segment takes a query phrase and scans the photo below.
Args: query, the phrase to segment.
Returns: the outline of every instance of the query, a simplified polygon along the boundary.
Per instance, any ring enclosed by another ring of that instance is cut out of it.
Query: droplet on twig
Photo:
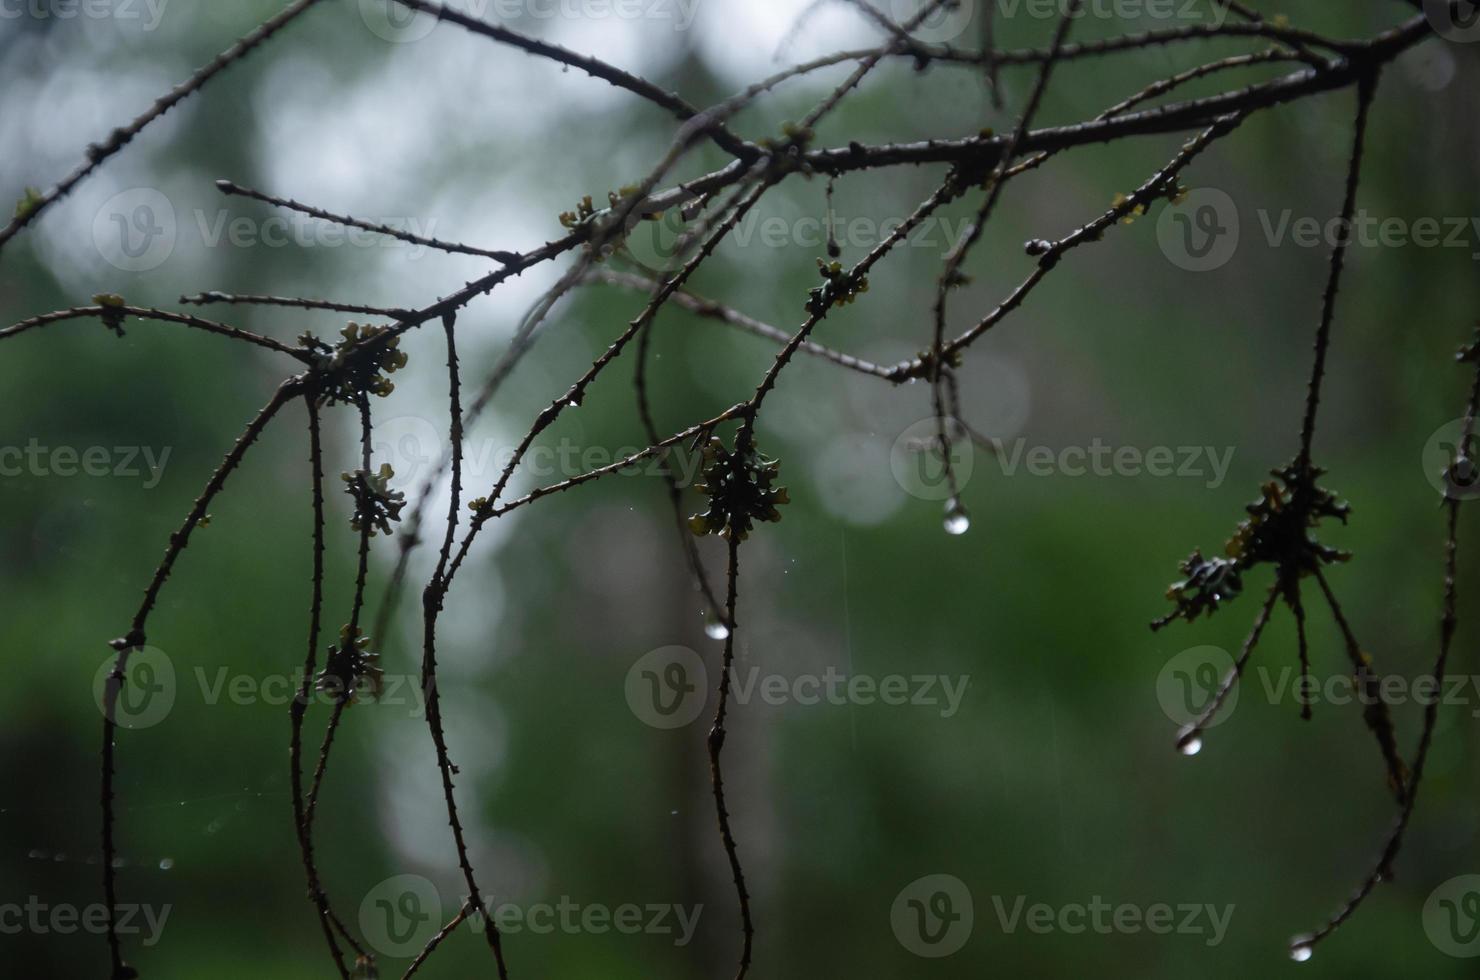
[[[956,536],[963,534],[970,528],[970,519],[964,507],[957,501],[953,501],[948,504],[944,522],[944,528],[947,533]]]

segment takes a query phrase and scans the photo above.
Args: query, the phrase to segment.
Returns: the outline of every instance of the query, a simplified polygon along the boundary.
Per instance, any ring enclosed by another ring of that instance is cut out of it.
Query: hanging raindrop
[[[970,517],[958,501],[953,500],[947,506],[946,515],[944,519],[944,528],[947,533],[956,536],[963,534],[970,528]]]
[[[730,631],[728,627],[721,621],[715,620],[706,623],[704,630],[707,636],[716,640],[723,640],[729,637]]]
[[[1195,756],[1202,750],[1203,743],[1201,738],[1195,735],[1179,742],[1178,747],[1179,752],[1185,756]]]
[[[1313,943],[1308,940],[1301,939],[1293,942],[1290,948],[1290,958],[1296,962],[1305,962],[1310,960],[1313,955]]]

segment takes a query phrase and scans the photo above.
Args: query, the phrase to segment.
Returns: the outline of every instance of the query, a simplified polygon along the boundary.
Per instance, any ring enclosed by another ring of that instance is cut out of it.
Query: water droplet
[[[1297,940],[1290,946],[1290,958],[1296,962],[1305,962],[1310,960],[1313,955],[1313,944],[1308,940]]]
[[[970,528],[970,519],[964,508],[957,501],[953,501],[948,505],[944,523],[944,527],[947,533],[956,536],[963,534]]]
[[[1200,752],[1203,746],[1202,738],[1195,736],[1179,741],[1178,748],[1179,752],[1185,756],[1195,756]]]
[[[716,620],[706,623],[704,630],[706,635],[712,639],[721,640],[728,638],[730,631],[728,627],[721,621]]]
[[[163,871],[170,871],[174,866],[174,860],[171,858],[164,858],[159,861],[159,869]]]

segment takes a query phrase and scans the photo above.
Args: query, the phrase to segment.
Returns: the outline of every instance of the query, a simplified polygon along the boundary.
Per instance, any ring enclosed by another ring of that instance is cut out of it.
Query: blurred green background
[[[1209,273],[1183,272],[1158,247],[1157,212],[1071,255],[1020,312],[970,350],[960,373],[967,420],[1013,447],[1207,447],[1232,454],[1227,478],[1034,474],[976,450],[965,487],[971,530],[947,536],[939,503],[906,493],[890,467],[910,427],[931,415],[927,385],[897,387],[806,357],[791,364],[759,421],[760,448],[779,459],[793,502],[742,549],[739,668],[778,676],[931,674],[970,681],[957,713],[926,704],[737,704],[726,754],[731,813],[755,904],[757,977],[1190,976],[1464,976],[1472,967],[1436,947],[1424,904],[1446,880],[1479,870],[1475,687],[1445,709],[1413,831],[1393,881],[1306,965],[1287,961],[1288,938],[1323,921],[1365,873],[1394,810],[1358,706],[1317,704],[1311,723],[1254,677],[1196,759],[1179,758],[1158,691],[1176,654],[1206,644],[1236,652],[1267,581],[1209,621],[1148,632],[1188,551],[1217,552],[1271,468],[1293,456],[1327,254],[1264,234],[1283,212],[1325,221],[1338,209],[1354,94],[1341,92],[1258,114],[1183,176],[1237,200],[1241,234],[1232,259]],[[377,4],[329,0],[165,118],[6,249],[0,264],[0,322],[118,292],[136,304],[177,308],[179,295],[214,288],[420,307],[488,270],[485,262],[375,242],[335,245],[323,226],[214,191],[216,178],[488,248],[524,249],[560,235],[557,213],[639,179],[666,148],[674,122],[608,85],[447,26],[399,43],[370,30]],[[581,486],[489,526],[452,591],[442,628],[442,688],[461,806],[484,891],[496,904],[702,907],[693,939],[581,929],[506,937],[514,977],[684,978],[729,975],[739,946],[734,899],[714,823],[703,744],[709,715],[672,731],[643,724],[624,695],[630,668],[652,649],[688,646],[716,673],[719,654],[675,539],[664,483],[649,471]],[[177,524],[239,431],[296,363],[168,324],[130,322],[125,338],[78,320],[5,342],[0,447],[42,446],[47,464],[0,477],[0,607],[7,679],[0,698],[0,903],[83,909],[100,901],[96,677]],[[304,414],[292,405],[250,454],[169,580],[148,632],[179,685],[167,718],[119,737],[121,898],[170,912],[157,944],[127,937],[127,957],[148,978],[332,976],[302,880],[288,794],[288,711],[281,698],[210,694],[222,677],[250,689],[301,670],[308,606],[310,507]],[[1379,668],[1413,678],[1428,671],[1437,644],[1442,518],[1426,445],[1461,411],[1469,379],[1451,360],[1480,311],[1479,236],[1471,225],[1461,247],[1356,247],[1341,300],[1315,455],[1355,514],[1323,537],[1358,556],[1329,575]],[[55,182],[83,150],[279,5],[171,0],[88,16],[6,15],[0,25],[0,199]],[[428,734],[414,703],[350,708],[322,800],[316,842],[328,893],[355,931],[386,878],[412,873],[433,883],[449,916],[462,895]],[[801,4],[700,0],[684,30],[670,16],[544,16],[538,3],[509,24],[634,69],[704,106],[794,59],[874,42],[871,27],[843,5],[823,8],[786,41]],[[1390,67],[1375,104],[1360,207],[1381,218],[1477,216],[1477,46],[1431,40]],[[1178,133],[1080,149],[1013,183],[951,304],[951,333],[969,327],[1032,269],[1023,240],[1067,235],[1163,164],[1186,137]],[[1004,70],[1005,110],[994,109],[977,71],[885,65],[818,128],[819,145],[900,141],[1010,129],[1033,73]],[[470,436],[469,492],[487,492],[503,453],[642,306],[641,294],[592,286],[568,299]],[[659,428],[671,432],[747,397],[775,353],[769,342],[669,308],[657,321],[650,376]],[[875,272],[867,297],[827,318],[816,339],[887,364],[927,347],[942,237],[901,248]],[[756,235],[723,245],[693,287],[785,329],[799,324],[818,246]],[[413,490],[440,449],[446,379],[439,331],[419,330],[394,396],[375,403],[378,453]],[[1201,43],[1063,65],[1039,124],[1085,119],[1167,72],[1258,44]],[[1025,904],[1232,905],[1227,934],[1009,930],[997,915]],[[968,943],[948,958],[917,958],[897,937],[890,910],[910,883],[940,873],[960,879],[975,903]],[[641,441],[627,356],[541,442],[599,462]],[[484,377],[554,270],[540,269],[472,304],[457,322],[468,386]],[[336,474],[356,467],[352,411],[327,413],[331,526],[326,642],[347,614],[355,544]],[[0,937],[13,976],[101,976],[108,961],[101,935],[26,929]],[[936,187],[944,171],[910,166],[839,179],[834,206],[842,219],[899,220]],[[120,259],[108,217],[145,187],[171,205],[174,247],[150,269]],[[1290,2],[1281,8],[1297,25],[1357,38],[1408,16],[1408,5]],[[806,113],[847,71],[836,68],[788,85],[735,122],[755,139]],[[138,447],[169,456],[159,474],[61,475],[56,449]],[[217,307],[204,313],[291,342],[305,330],[332,337],[346,321],[331,313]],[[418,670],[423,547],[381,658],[391,676]],[[432,978],[493,975],[482,938],[459,929],[422,973]],[[758,211],[788,226],[824,213],[823,181],[792,177]],[[1454,671],[1474,675],[1480,563],[1466,547]],[[1339,633],[1311,596],[1313,664],[1324,678],[1347,670]],[[1294,662],[1293,627],[1281,611],[1257,656],[1273,684]],[[998,23],[1004,45],[1044,44],[1053,22],[1019,13]],[[1082,39],[1186,21],[1089,16],[1074,28]],[[378,606],[396,546],[377,538],[371,595]],[[1271,65],[1188,88],[1202,93],[1290,70]],[[1402,748],[1413,751],[1421,708],[1396,708]],[[705,147],[676,176],[693,176],[725,162]],[[518,477],[525,488],[575,474],[557,465]],[[854,262],[873,244],[862,230],[842,245]],[[329,712],[309,713],[311,753]],[[716,577],[723,547],[700,543]],[[303,241],[273,239],[275,216]],[[956,43],[979,41],[980,11]]]

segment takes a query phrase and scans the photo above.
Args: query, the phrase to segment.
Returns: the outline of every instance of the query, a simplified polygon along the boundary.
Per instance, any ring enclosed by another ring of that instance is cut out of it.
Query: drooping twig
[[[172,534],[163,559],[156,568],[126,635],[110,642],[117,654],[113,667],[104,684],[103,710],[104,718],[101,756],[102,864],[107,914],[107,938],[111,955],[113,980],[128,980],[138,974],[123,959],[118,920],[114,799],[113,785],[116,766],[117,709],[131,653],[147,643],[146,627],[163,585],[190,539],[192,533],[206,516],[207,508],[224,487],[226,481],[280,410],[302,391],[302,379],[295,377],[279,386],[272,398],[252,420],[212,475],[178,530]]]
[[[330,904],[320,881],[308,824],[303,789],[302,730],[316,669],[317,652],[321,629],[324,581],[325,525],[323,483],[323,458],[319,409],[313,396],[305,396],[308,418],[313,518],[313,547],[310,614],[304,669],[299,691],[290,706],[290,784],[296,831],[311,899],[315,904],[327,945],[340,975],[347,980],[349,976],[335,932]]]
[[[724,620],[724,612],[715,594],[706,571],[694,536],[690,533],[683,506],[683,490],[665,455],[659,458],[661,473],[667,489],[676,532],[691,572],[706,603],[711,621],[728,630],[731,625]],[[649,321],[640,334],[635,358],[634,385],[639,416],[649,445],[661,439],[653,413],[647,379],[647,371],[652,337],[655,329],[655,321]],[[661,284],[654,282],[651,289],[655,296]]]
[[[1392,875],[1392,866],[1402,847],[1413,816],[1421,783],[1437,726],[1440,703],[1457,624],[1458,529],[1461,498],[1450,493],[1445,499],[1446,531],[1443,548],[1443,596],[1439,635],[1439,648],[1431,674],[1434,680],[1434,694],[1425,704],[1422,729],[1400,811],[1371,870],[1355,891],[1328,921],[1312,933],[1296,937],[1291,944],[1291,956],[1301,960],[1308,959],[1316,946],[1347,922],[1377,886]],[[1480,409],[1480,367],[1476,368],[1460,438],[1451,458],[1450,469],[1471,464],[1477,413]]]
[[[469,857],[465,834],[456,804],[454,778],[458,771],[451,761],[442,720],[441,693],[436,680],[436,637],[438,617],[443,608],[450,579],[448,562],[454,540],[461,500],[462,414],[460,402],[460,376],[455,343],[455,317],[450,314],[442,318],[448,354],[452,483],[446,532],[439,554],[436,568],[423,593],[423,656],[421,681],[426,698],[427,723],[434,744],[447,812],[459,864],[468,893],[467,904],[475,911],[482,913],[485,938],[493,954],[500,980],[507,980],[508,970],[503,951],[501,934],[485,903]]]
[[[1017,155],[1018,148],[1037,114],[1054,68],[1080,6],[1079,0],[1070,0],[1060,18],[1050,49],[1050,57],[1043,62],[1033,89],[1010,140],[996,165],[986,178],[986,194],[963,239],[953,245],[938,281],[933,312],[934,329],[930,351],[930,377],[932,402],[936,425],[936,449],[940,456],[948,493],[947,503],[948,525],[955,531],[966,527],[966,510],[960,499],[960,485],[951,456],[952,448],[948,425],[943,378],[947,371],[944,350],[948,297],[950,290],[963,282],[960,270],[972,248],[980,239],[1005,185],[1005,174]],[[969,174],[961,173],[963,185]]]
[[[722,765],[722,753],[727,734],[726,723],[734,658],[734,649],[739,629],[736,617],[740,534],[731,534],[728,544],[727,585],[725,617],[730,629],[725,638],[721,672],[717,688],[718,700],[714,721],[706,739],[711,769],[711,787],[715,802],[719,831],[737,894],[742,936],[742,943],[736,980],[744,980],[750,967],[755,933],[751,913],[749,895],[726,803]]]

